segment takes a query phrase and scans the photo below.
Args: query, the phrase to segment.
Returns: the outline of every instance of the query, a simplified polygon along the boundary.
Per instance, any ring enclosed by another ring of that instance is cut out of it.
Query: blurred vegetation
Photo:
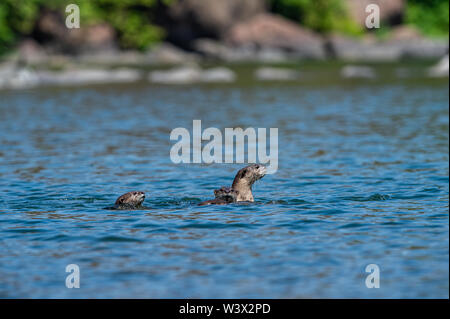
[[[130,48],[142,50],[153,44],[161,41],[165,35],[164,29],[151,22],[155,20],[154,12],[159,2],[169,6],[172,0],[97,0],[79,0],[77,3],[82,13],[82,23],[92,23],[104,21],[108,22],[114,27],[118,34],[120,44],[122,48]]]
[[[449,34],[449,0],[408,0],[407,4],[405,22],[417,26],[425,35],[432,36],[445,36]]]
[[[39,0],[0,0],[0,54],[7,50],[7,48],[15,42],[18,35],[21,34],[26,34],[30,32],[34,24],[39,8]]]
[[[270,10],[284,16],[318,32],[327,33],[333,31],[354,35],[362,34],[363,29],[350,19],[349,14],[344,1],[340,0],[270,0]]]
[[[83,25],[106,21],[112,25],[117,32],[120,47],[142,50],[164,39],[165,35],[164,29],[155,24],[156,9],[161,5],[168,5],[178,0],[77,0],[81,13],[81,21]],[[334,31],[353,35],[363,34],[364,30],[350,19],[344,0],[267,0],[271,11],[282,15],[318,32],[326,33]],[[21,36],[30,34],[42,8],[60,10],[65,17],[65,6],[70,2],[62,0],[0,0],[0,54],[14,45]],[[408,0],[405,15],[405,22],[417,26],[425,35],[434,36],[449,35],[449,0]]]
[[[79,0],[75,2],[80,8],[80,24],[85,25],[106,21],[112,25],[117,32],[120,44],[122,48],[130,48],[143,50],[149,46],[162,40],[165,35],[164,29],[152,23],[154,10],[159,3],[167,5],[173,0]],[[30,33],[39,15],[40,9],[45,8],[58,10],[66,16],[65,8],[70,2],[59,0],[1,0],[0,5],[0,54],[10,46],[22,35],[26,35]]]

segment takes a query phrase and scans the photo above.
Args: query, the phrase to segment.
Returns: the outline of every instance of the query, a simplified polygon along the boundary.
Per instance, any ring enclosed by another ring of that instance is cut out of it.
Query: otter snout
[[[135,194],[137,202],[142,203],[145,199],[145,193],[143,192],[136,192],[136,194]]]
[[[261,178],[266,175],[267,171],[267,169],[264,165],[258,164],[256,164],[257,173],[261,176]]]
[[[145,193],[143,192],[136,192],[136,196],[140,198],[145,198]]]

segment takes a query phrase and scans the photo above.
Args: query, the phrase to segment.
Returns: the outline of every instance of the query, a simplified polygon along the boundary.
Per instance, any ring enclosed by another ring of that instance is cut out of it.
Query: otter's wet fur
[[[254,202],[252,191],[252,185],[258,180],[265,176],[266,172],[266,166],[259,164],[251,164],[239,170],[235,177],[231,188],[239,193],[238,194],[236,201],[239,202],[243,201]]]
[[[265,176],[266,172],[266,168],[264,165],[256,164],[251,164],[239,170],[234,179],[231,187],[223,187],[219,189],[213,190],[216,198],[212,200],[208,200],[200,203],[199,206],[210,205],[214,204],[219,205],[223,205],[231,203],[240,202],[254,202],[254,198],[252,192],[252,185],[258,180]]]
[[[219,189],[214,190],[215,197],[216,198],[212,200],[208,200],[200,203],[199,206],[210,205],[223,205],[236,202],[237,196],[238,196],[238,192],[229,187],[222,187]]]

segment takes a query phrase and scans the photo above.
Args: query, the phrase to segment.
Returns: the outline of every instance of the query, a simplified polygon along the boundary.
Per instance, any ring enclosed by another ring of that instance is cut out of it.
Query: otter
[[[208,200],[200,203],[199,206],[210,205],[223,205],[236,202],[237,197],[238,195],[238,191],[231,189],[233,188],[227,187],[222,187],[219,189],[214,190],[215,197],[216,198],[212,200]]]
[[[124,194],[118,197],[115,203],[114,207],[108,208],[106,209],[114,209],[123,210],[141,208],[145,198],[145,193],[140,191],[133,191]]]
[[[238,194],[236,201],[239,202],[243,201],[254,202],[252,191],[252,185],[258,180],[265,176],[266,172],[266,168],[264,165],[256,164],[251,164],[239,170],[235,177],[231,188],[239,193]]]
[[[213,190],[216,198],[212,200],[208,200],[200,203],[199,206],[215,204],[221,205],[238,202],[254,202],[252,191],[252,185],[258,180],[265,176],[266,172],[266,168],[264,165],[256,164],[251,164],[239,170],[234,179],[231,187],[223,187],[219,189]]]

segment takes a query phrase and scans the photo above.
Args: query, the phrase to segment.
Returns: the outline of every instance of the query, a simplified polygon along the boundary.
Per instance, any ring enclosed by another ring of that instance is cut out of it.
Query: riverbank
[[[173,60],[158,64],[151,61],[138,63],[133,60],[119,59],[103,60],[103,64],[65,56],[59,56],[40,64],[24,63],[19,59],[3,61],[0,65],[0,89],[24,89],[41,87],[64,86],[62,87],[108,84],[144,83],[162,85],[215,84],[239,84],[277,82],[300,84],[311,83],[323,84],[328,81],[335,82],[340,80],[347,81],[358,80],[376,82],[394,82],[418,79],[448,79],[449,71],[449,59],[447,55],[439,59],[408,59],[396,61],[306,60],[284,60],[280,62],[261,62],[257,61],[239,62],[218,62],[199,58],[189,55],[193,59],[179,60]]]
[[[246,63],[282,63],[309,60],[339,60],[347,62],[396,62],[409,59],[438,59],[448,53],[449,45],[448,37],[433,38],[425,37],[412,27],[403,25],[391,29],[388,35],[380,37],[370,33],[357,38],[335,33],[324,35],[315,33],[281,17],[269,14],[262,14],[247,22],[233,27],[224,39],[201,38],[193,39],[188,48],[183,48],[168,42],[157,43],[145,51],[117,49],[112,39],[102,39],[95,27],[91,35],[97,34],[97,43],[83,44],[79,50],[57,49],[51,44],[43,44],[30,37],[24,39],[10,53],[0,57],[0,61],[15,61],[32,66],[55,67],[70,63],[79,63],[112,66],[133,66],[137,67],[181,64],[189,62]],[[63,33],[69,38],[72,31],[63,29]]]
[[[380,8],[380,29],[368,29],[365,23],[367,14],[361,2],[350,0],[335,0],[336,7],[328,7],[329,2],[310,1],[296,3],[291,9],[286,1],[249,0],[244,2],[232,0],[218,4],[203,0],[172,1],[169,6],[155,4],[144,6],[141,11],[132,6],[117,7],[117,3],[111,2],[112,7],[103,7],[97,3],[97,19],[89,19],[86,2],[80,2],[81,27],[72,29],[66,27],[63,7],[46,5],[34,10],[27,29],[15,33],[16,40],[5,47],[5,40],[0,37],[0,88],[23,88],[53,85],[86,85],[98,83],[121,83],[141,81],[164,84],[234,82],[241,77],[235,71],[243,65],[253,65],[256,80],[292,81],[301,78],[302,66],[313,63],[343,63],[338,73],[344,78],[377,78],[377,64],[428,63],[428,68],[418,73],[426,77],[448,77],[448,38],[445,34],[446,17],[436,16],[439,9],[420,2],[398,0],[389,2],[373,0]],[[139,28],[130,29],[131,20],[117,21],[113,19],[115,10],[134,17],[147,13]],[[433,19],[424,21],[412,15],[411,9],[423,7],[419,12],[433,14]],[[4,4],[16,21],[21,16],[9,0]],[[150,28],[160,28],[165,35],[145,38]],[[315,14],[321,15],[315,24],[309,20]],[[399,70],[400,78],[406,73]]]

